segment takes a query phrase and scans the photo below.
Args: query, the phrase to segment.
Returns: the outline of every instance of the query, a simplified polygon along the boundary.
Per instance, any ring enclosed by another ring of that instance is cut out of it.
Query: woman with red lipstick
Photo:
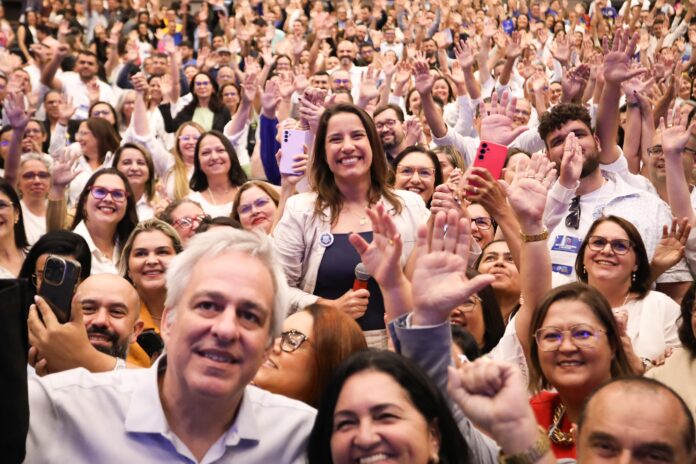
[[[140,296],[141,306],[139,319],[144,322],[143,330],[152,330],[159,333],[166,294],[165,275],[169,264],[176,254],[180,253],[183,247],[176,231],[166,223],[157,219],[151,219],[139,223],[131,234],[123,247],[119,260],[119,273],[130,280]],[[143,367],[150,367],[151,359],[138,343],[131,343],[128,353],[128,362]]]
[[[280,196],[273,186],[263,181],[252,180],[245,183],[239,188],[235,197],[231,217],[240,222],[243,228],[247,230],[262,230],[265,234],[270,234],[275,223],[280,200]]]
[[[367,287],[353,289],[356,279],[356,266],[361,260],[348,238],[352,231],[371,241],[374,231],[366,209],[381,202],[392,218],[404,244],[400,254],[404,263],[413,248],[417,226],[427,221],[429,213],[421,197],[411,192],[391,189],[387,184],[389,166],[372,119],[362,109],[350,104],[337,104],[328,108],[320,118],[309,177],[314,191],[291,196],[281,219],[274,231],[274,244],[290,284],[292,309],[297,310],[315,303],[329,305],[342,310],[355,319],[366,334],[368,345],[386,348],[385,311],[380,289],[374,279],[363,281]],[[387,314],[390,321],[395,315]]]

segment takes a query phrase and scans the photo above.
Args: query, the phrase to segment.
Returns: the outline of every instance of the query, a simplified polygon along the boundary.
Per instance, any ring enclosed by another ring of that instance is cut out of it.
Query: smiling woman
[[[350,233],[355,232],[368,240],[372,240],[373,230],[365,209],[382,202],[392,218],[403,242],[402,261],[406,261],[414,246],[418,225],[426,222],[429,214],[421,197],[412,192],[392,190],[387,184],[389,166],[373,121],[361,108],[348,104],[335,104],[322,114],[317,131],[315,144],[310,173],[310,184],[314,187],[314,192],[295,195],[289,198],[281,219],[274,231],[274,244],[290,284],[293,310],[301,309],[316,302],[340,309],[355,319],[366,334],[368,345],[386,348],[385,316],[382,295],[377,284],[371,279],[367,281],[367,288],[352,290],[355,277],[355,268],[361,259],[348,240]]]
[[[128,181],[133,191],[138,217],[140,221],[152,218],[154,215],[154,203],[156,198],[155,185],[155,168],[151,157],[147,151],[142,147],[133,143],[125,143],[114,153],[113,165],[128,178]]]
[[[177,233],[169,224],[157,219],[151,219],[138,224],[129,237],[123,248],[119,261],[119,273],[133,283],[141,299],[140,318],[144,324],[143,330],[153,330],[159,334],[166,293],[165,273],[171,260],[184,249]],[[128,353],[128,362],[144,367],[150,367],[151,359],[138,343],[132,343]]]

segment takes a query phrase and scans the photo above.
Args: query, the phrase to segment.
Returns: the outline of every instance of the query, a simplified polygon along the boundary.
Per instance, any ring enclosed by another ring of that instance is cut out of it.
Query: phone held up
[[[299,175],[293,169],[294,157],[304,153],[304,147],[308,131],[302,130],[297,130],[285,129],[283,131],[281,143],[281,150],[282,154],[279,165],[280,174],[293,175]]]
[[[481,141],[475,157],[473,166],[483,168],[489,171],[493,178],[497,180],[501,178],[502,172],[508,152],[507,146],[485,141]]]
[[[75,290],[80,278],[81,266],[78,261],[54,255],[49,255],[47,259],[40,288],[38,293],[47,303],[51,308],[61,324],[68,322],[71,314],[71,305]]]

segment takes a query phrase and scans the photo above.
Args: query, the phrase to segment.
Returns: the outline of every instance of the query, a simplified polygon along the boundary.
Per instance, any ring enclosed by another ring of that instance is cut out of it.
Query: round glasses
[[[477,217],[475,218],[471,218],[471,222],[475,224],[476,224],[477,228],[483,230],[487,230],[491,228],[493,224],[493,222],[492,218],[488,217]]]
[[[592,349],[597,345],[600,334],[607,332],[605,330],[597,329],[589,325],[583,324],[578,324],[565,330],[555,327],[546,327],[538,329],[535,333],[535,337],[539,350],[547,352],[557,351],[562,344],[566,334],[569,334],[572,344],[581,349]]]
[[[412,178],[416,172],[419,177],[425,180],[433,178],[435,173],[435,169],[422,167],[398,166],[396,171],[398,175],[407,178]]]
[[[594,251],[603,251],[608,243],[613,252],[617,255],[624,255],[628,253],[633,246],[633,244],[630,240],[624,239],[617,239],[609,240],[600,236],[590,236],[588,240],[588,247]]]
[[[251,203],[247,204],[240,205],[238,209],[239,216],[251,214],[254,208],[259,209],[263,208],[270,203],[271,199],[268,197],[260,197]]]
[[[128,193],[124,190],[120,189],[108,189],[104,187],[92,186],[88,189],[95,200],[103,200],[108,195],[110,195],[113,201],[117,203],[121,203],[125,201],[128,197]]]
[[[189,229],[195,226],[197,228],[203,220],[207,217],[204,213],[193,217],[183,217],[178,219],[174,221],[174,225],[178,226],[185,229]]]

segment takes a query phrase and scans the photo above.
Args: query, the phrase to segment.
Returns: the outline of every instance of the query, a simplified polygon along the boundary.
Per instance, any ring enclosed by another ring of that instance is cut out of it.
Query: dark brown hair
[[[148,178],[145,185],[145,195],[148,201],[151,202],[155,199],[155,182],[156,174],[153,161],[149,153],[140,145],[131,142],[121,145],[114,154],[113,167],[117,168],[118,163],[125,149],[133,149],[138,151],[143,157],[148,169]]]
[[[539,135],[546,145],[547,149],[546,138],[551,132],[560,128],[570,121],[580,121],[587,126],[591,133],[593,133],[591,119],[589,112],[584,106],[578,104],[568,103],[559,103],[541,115],[538,128]]]
[[[588,283],[588,276],[584,264],[584,258],[589,239],[598,226],[605,222],[612,222],[623,229],[631,242],[636,258],[636,263],[638,268],[634,274],[629,291],[638,294],[640,299],[644,298],[650,290],[651,278],[650,264],[645,247],[640,234],[633,224],[626,220],[616,216],[611,215],[604,217],[598,218],[592,225],[587,233],[578,253],[575,264],[575,270],[579,280],[584,283]]]
[[[397,214],[401,212],[402,208],[401,200],[388,186],[389,165],[378,134],[371,118],[364,110],[351,104],[339,103],[327,109],[322,115],[320,119],[315,139],[313,161],[311,165],[310,176],[311,182],[318,195],[315,203],[314,212],[315,217],[322,217],[325,208],[330,207],[330,224],[335,224],[338,219],[339,213],[343,205],[343,197],[335,182],[334,175],[330,169],[326,157],[326,140],[329,121],[333,116],[343,113],[355,114],[360,120],[367,134],[372,153],[372,162],[370,168],[370,175],[371,183],[368,198],[370,206],[376,204],[383,195],[395,209]]]
[[[118,149],[120,144],[118,135],[111,124],[103,118],[92,118],[87,119],[83,122],[87,127],[97,141],[99,161],[100,164],[104,162],[107,152],[114,152]]]
[[[692,358],[696,358],[696,335],[694,334],[691,322],[693,316],[692,315],[696,301],[696,282],[693,282],[683,297],[680,308],[681,310],[681,315],[678,332],[681,343],[686,350],[688,350]]]
[[[607,340],[614,355],[611,361],[610,371],[612,379],[626,377],[636,374],[631,367],[621,341],[617,324],[608,301],[598,291],[583,283],[577,282],[558,287],[550,291],[540,303],[533,315],[528,336],[530,351],[528,361],[530,388],[534,391],[553,388],[542,372],[539,360],[539,352],[535,334],[537,330],[541,328],[551,306],[555,303],[561,301],[579,301],[588,306],[594,315],[600,322],[606,333]]]

